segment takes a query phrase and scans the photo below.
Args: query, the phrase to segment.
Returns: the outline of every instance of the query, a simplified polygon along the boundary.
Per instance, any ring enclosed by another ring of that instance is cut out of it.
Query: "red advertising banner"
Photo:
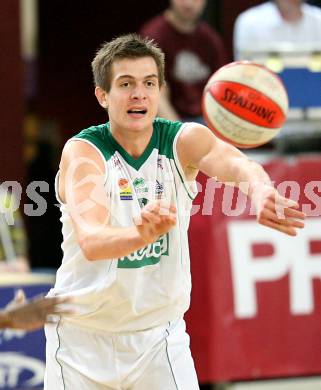
[[[198,177],[200,192],[194,203],[194,215],[191,219],[190,234],[190,246],[193,287],[191,308],[186,316],[192,351],[200,382],[212,382],[321,374],[321,173],[321,158],[310,158],[274,160],[264,165],[278,189],[300,203],[301,209],[307,213],[306,227],[293,238],[259,225],[256,221],[250,204],[244,195],[228,186],[222,186],[202,176]]]

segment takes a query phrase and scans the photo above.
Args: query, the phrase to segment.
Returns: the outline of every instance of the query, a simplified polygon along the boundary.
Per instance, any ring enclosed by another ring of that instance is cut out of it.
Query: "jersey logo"
[[[167,233],[160,237],[157,241],[126,256],[119,259],[118,262],[118,268],[140,268],[145,266],[159,263],[161,258],[163,255],[168,256],[169,254],[169,234]]]
[[[140,198],[138,199],[140,207],[142,208],[147,205],[148,201],[148,199],[146,198]]]
[[[157,161],[157,167],[161,169],[162,170],[164,169],[163,164],[162,157],[160,156],[158,156]]]
[[[156,199],[162,199],[163,197],[164,189],[164,185],[157,180],[156,179],[155,192]]]
[[[148,188],[144,179],[145,178],[137,178],[133,181],[133,185],[135,189],[135,190],[138,195],[141,194],[148,192]]]
[[[120,178],[118,182],[118,184],[120,191],[120,199],[123,200],[132,200],[133,198],[131,186],[129,184],[128,180],[123,178]]]
[[[111,160],[114,168],[118,170],[121,170],[122,168],[121,162],[120,161],[118,157],[114,155]]]

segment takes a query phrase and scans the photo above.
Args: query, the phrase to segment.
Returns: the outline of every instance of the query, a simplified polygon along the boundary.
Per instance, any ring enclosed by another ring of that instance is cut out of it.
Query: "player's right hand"
[[[134,221],[138,232],[146,244],[149,244],[154,242],[161,236],[169,231],[176,223],[176,215],[177,211],[175,206],[166,204],[162,200],[158,200],[150,203],[144,207],[141,211],[140,217],[135,219]]]

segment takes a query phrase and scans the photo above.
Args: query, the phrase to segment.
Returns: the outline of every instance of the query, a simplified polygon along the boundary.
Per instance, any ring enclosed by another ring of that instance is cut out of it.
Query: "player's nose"
[[[138,85],[136,85],[132,92],[132,96],[130,96],[134,99],[142,99],[146,98],[146,92],[144,86]]]

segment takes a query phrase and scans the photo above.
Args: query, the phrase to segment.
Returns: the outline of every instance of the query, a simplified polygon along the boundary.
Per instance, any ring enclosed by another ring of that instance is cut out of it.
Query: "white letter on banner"
[[[263,281],[272,281],[278,279],[283,276],[288,272],[290,260],[290,247],[280,240],[281,233],[261,226],[255,221],[234,221],[228,223],[227,227],[229,247],[231,258],[231,267],[232,273],[235,314],[237,318],[247,318],[254,317],[257,311],[256,282]],[[253,259],[252,250],[252,244],[268,243],[273,245],[274,250],[274,254],[265,258]]]
[[[297,315],[310,314],[314,309],[313,288],[313,278],[321,278],[321,254],[311,255],[309,244],[312,240],[321,241],[321,235],[320,231],[321,219],[308,219],[304,229],[300,230],[297,237],[289,237],[271,229],[259,225],[254,221],[243,221],[231,222],[227,225],[229,248],[231,255],[231,263],[235,312],[236,318],[247,318],[254,317],[257,313],[256,282],[265,281],[274,281],[290,273],[290,310],[292,314]],[[254,259],[252,253],[252,244],[271,244],[274,249],[273,255]]]
[[[306,224],[304,229],[300,230],[298,236],[294,239],[298,242],[293,243],[291,265],[290,281],[291,313],[300,315],[305,314],[311,314],[314,309],[313,279],[321,279],[321,254],[311,254],[310,247],[310,242],[315,241],[321,241],[321,230],[320,232],[321,221],[320,217],[306,220]]]

